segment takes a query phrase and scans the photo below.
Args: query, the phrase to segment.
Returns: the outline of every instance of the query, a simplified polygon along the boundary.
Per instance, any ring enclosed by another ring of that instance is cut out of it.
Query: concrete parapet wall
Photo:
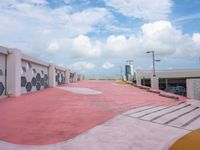
[[[65,84],[65,70],[62,70],[58,68],[56,68],[55,70],[56,78],[55,76],[56,83],[56,87],[58,85]]]
[[[77,77],[76,73],[73,73],[71,77],[70,72],[70,70],[62,67],[39,60],[36,59],[32,57],[21,53],[21,51],[16,49],[12,49],[0,46],[0,98],[2,98],[6,96],[20,96],[21,94],[31,92],[38,91],[45,88],[51,87],[55,87],[55,86],[71,82],[75,82],[77,81]]]
[[[69,79],[70,84],[71,83],[74,82],[74,72],[70,71],[69,76],[70,74]]]
[[[49,67],[45,65],[41,64],[37,64],[31,61],[26,60],[22,60],[21,63],[22,67],[21,74],[21,93],[24,93],[36,91],[46,88],[49,86]]]
[[[0,53],[0,97],[4,97],[6,94],[6,85],[5,87],[6,83],[6,59],[7,55],[3,53]]]

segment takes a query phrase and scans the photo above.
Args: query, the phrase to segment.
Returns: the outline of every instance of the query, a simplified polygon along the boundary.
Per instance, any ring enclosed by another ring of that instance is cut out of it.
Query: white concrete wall
[[[192,99],[196,99],[200,100],[200,79],[188,79],[186,80],[187,92],[187,97]]]
[[[25,93],[29,92],[38,91],[42,89],[47,88],[49,85],[49,69],[48,67],[38,63],[37,65],[36,63],[26,60],[22,60],[21,65],[21,93]]]
[[[81,75],[79,74],[77,74],[77,81],[80,81],[81,79]]]
[[[78,73],[74,72],[73,82],[77,82],[77,74]]]
[[[68,83],[75,80],[73,72],[71,77],[70,75],[70,70],[41,61],[29,56],[22,54],[20,50],[7,48],[5,47],[0,46],[0,97],[1,99],[4,95],[11,96],[19,96],[24,93],[36,91],[49,87],[54,87],[57,85]],[[7,74],[6,72],[7,69]]]
[[[79,76],[80,75],[76,72],[74,72],[70,71],[70,74],[69,79],[70,83],[76,82],[81,80],[78,80]]]
[[[70,83],[72,83],[74,78],[74,73],[72,72],[70,72],[70,78],[69,79]]]
[[[6,75],[5,70],[6,72],[5,68],[6,70],[6,55],[5,54],[1,54],[0,52],[0,98],[5,96],[6,95],[5,91],[6,93]]]
[[[56,77],[55,75],[56,86],[59,85],[65,84],[65,71],[63,68],[62,70],[58,68],[55,69],[55,73]]]

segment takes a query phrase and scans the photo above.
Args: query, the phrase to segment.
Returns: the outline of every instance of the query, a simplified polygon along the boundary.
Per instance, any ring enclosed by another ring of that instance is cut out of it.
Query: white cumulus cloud
[[[32,0],[28,1],[24,0],[1,0],[0,7],[1,12],[0,17],[1,22],[0,27],[0,34],[1,32],[0,40],[0,44],[4,46],[12,47],[16,47],[20,49],[24,52],[31,53],[33,52],[39,54],[47,52],[51,52],[57,49],[56,45],[60,45],[58,49],[60,50],[63,46],[68,44],[59,43],[64,39],[68,38],[72,40],[80,35],[85,35],[91,32],[96,31],[96,26],[101,24],[105,24],[111,20],[112,20],[112,14],[105,8],[95,8],[97,7],[90,8],[86,8],[82,10],[75,11],[70,7],[72,6],[64,5],[60,7],[50,8],[48,4],[51,2],[44,0]],[[94,46],[91,46],[88,53],[90,56],[99,55],[100,53],[98,43],[94,42],[94,43],[89,40]],[[71,52],[73,43],[70,44],[72,45],[68,45],[66,49]],[[52,43],[52,41],[57,41],[58,44]],[[78,40],[85,40],[83,36],[83,38]],[[74,50],[75,54],[77,52]]]
[[[49,53],[56,52],[61,49],[61,54],[65,54],[67,56],[77,58],[84,58],[86,59],[91,58],[96,59],[104,57],[120,58],[124,58],[135,57],[145,56],[145,52],[150,50],[154,50],[159,57],[164,57],[168,56],[177,57],[190,57],[188,56],[194,57],[200,53],[200,33],[195,33],[192,35],[185,34],[180,30],[173,26],[169,21],[162,20],[154,22],[151,23],[147,23],[141,26],[141,34],[134,34],[130,36],[120,35],[112,35],[108,36],[105,40],[95,40],[85,35],[80,35],[73,38],[66,38],[60,39],[55,42],[51,43],[48,47]],[[184,54],[187,52],[187,55]]]
[[[184,60],[189,57],[197,57],[200,53],[200,33],[187,34],[176,28],[167,18],[173,4],[172,0],[104,0],[106,5],[104,8],[99,6],[93,7],[81,7],[81,9],[73,8],[76,5],[62,5],[58,7],[51,8],[51,2],[47,0],[0,0],[0,21],[0,45],[10,47],[15,47],[22,50],[22,52],[47,61],[51,60],[55,63],[67,66],[71,64],[71,68],[79,70],[89,70],[93,73],[95,72],[90,69],[95,69],[95,64],[99,66],[99,69],[112,68],[113,66],[112,62],[118,63],[122,64],[125,61],[121,59],[136,59],[140,61],[140,58],[145,60],[142,56],[147,56],[146,51],[153,50],[156,52],[157,58],[163,60],[162,57],[169,57],[173,58],[184,57]],[[130,28],[129,22],[136,18],[142,19],[146,22],[137,30]],[[127,22],[121,23],[122,18],[112,12],[116,11],[126,16]],[[64,2],[75,4],[76,0],[67,0]],[[103,62],[108,59],[110,62]],[[72,64],[75,60],[78,62]],[[88,0],[80,0],[85,2]]]
[[[110,69],[114,67],[114,63],[113,65],[112,63],[108,61],[106,62],[102,65],[102,68],[106,69]]]
[[[73,71],[74,70],[82,72],[85,72],[87,70],[91,70],[95,68],[95,64],[88,62],[83,61],[79,61],[79,62],[74,63],[69,66],[69,69],[70,67]]]
[[[142,33],[138,35],[134,35],[127,37],[123,35],[118,35],[116,36],[112,35],[108,37],[106,43],[105,50],[109,55],[117,57],[126,56],[126,57],[131,56],[139,56],[143,55],[144,56],[146,51],[153,50],[159,55],[162,56],[170,56],[181,57],[196,56],[199,52],[200,54],[200,43],[199,45],[200,34],[198,33],[193,34],[192,36],[187,34],[182,33],[182,32],[174,27],[169,21],[163,21],[157,21],[152,23],[148,23],[144,24],[141,28]],[[187,55],[184,54],[187,53]]]
[[[100,56],[101,54],[101,50],[99,42],[95,43],[92,43],[89,37],[84,35],[79,35],[79,36],[74,38],[73,41],[73,46],[74,54],[80,56],[84,56],[89,57],[94,56],[92,57]]]
[[[200,33],[194,33],[192,37],[193,41],[197,44],[199,44],[200,47]]]
[[[126,16],[148,20],[153,20],[166,19],[171,10],[172,4],[172,0],[104,0],[105,4],[113,8],[117,11],[121,13]]]
[[[47,52],[52,53],[54,53],[58,51],[60,47],[58,42],[53,42],[52,44],[51,42],[47,49]]]

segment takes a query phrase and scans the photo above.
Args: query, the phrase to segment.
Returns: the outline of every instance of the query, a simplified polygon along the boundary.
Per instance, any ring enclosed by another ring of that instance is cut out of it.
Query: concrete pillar
[[[145,81],[145,77],[143,77],[141,81],[143,83],[141,84],[145,86],[146,85]]]
[[[49,71],[49,87],[55,87],[56,85],[56,80],[55,77],[56,79],[55,66],[52,64],[50,64]]]
[[[166,90],[168,87],[168,79],[165,79],[166,86]]]
[[[70,83],[70,70],[68,69],[66,70],[65,71],[65,83]]]
[[[77,82],[77,73],[75,71],[74,74],[73,82]]]
[[[85,77],[82,73],[81,75],[81,80],[84,80],[85,78]]]
[[[79,73],[77,76],[77,81],[81,81],[81,75]]]
[[[79,74],[79,78],[81,82],[82,79],[82,74]]]
[[[158,78],[156,77],[151,77],[151,88],[159,90],[159,85]]]
[[[141,80],[142,74],[141,70],[136,70],[135,76],[136,78],[136,83],[139,87],[141,84]]]
[[[136,77],[136,83],[137,85],[141,85],[141,78],[140,77]]]
[[[9,51],[7,58],[7,92],[8,96],[20,96],[21,94],[21,69],[22,71],[21,64],[21,52],[18,50],[14,49],[14,50]]]
[[[81,80],[84,80],[84,76],[85,75],[81,74]]]
[[[187,95],[188,98],[200,100],[200,79],[187,79],[186,81]]]

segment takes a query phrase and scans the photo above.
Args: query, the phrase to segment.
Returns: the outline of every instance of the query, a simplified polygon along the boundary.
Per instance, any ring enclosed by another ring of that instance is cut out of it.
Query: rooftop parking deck
[[[80,81],[82,82],[65,85],[58,88],[50,88],[34,93],[26,94],[20,97],[3,99],[0,102],[0,139],[12,143],[30,145],[42,145],[56,143],[70,139],[94,127],[107,121],[118,114],[132,108],[150,105],[175,105],[183,101],[183,100],[178,101],[160,96],[154,93],[150,93],[135,87],[128,85],[115,84],[114,81]],[[86,88],[86,93],[82,89],[82,93],[76,93],[76,88]],[[97,93],[87,93],[88,89],[97,91]],[[74,89],[74,91],[70,91],[69,88]]]
[[[122,150],[156,150],[168,150],[175,141],[186,134],[200,127],[200,101],[189,100],[184,97],[179,96],[178,99],[164,97],[159,94],[163,91],[156,92],[152,92],[148,89],[136,87],[118,82],[112,81],[101,81],[95,80],[93,81],[83,81],[60,86],[55,88],[50,88],[24,95],[20,97],[3,99],[0,102],[0,149],[7,150],[61,150],[65,149],[70,150]]]

